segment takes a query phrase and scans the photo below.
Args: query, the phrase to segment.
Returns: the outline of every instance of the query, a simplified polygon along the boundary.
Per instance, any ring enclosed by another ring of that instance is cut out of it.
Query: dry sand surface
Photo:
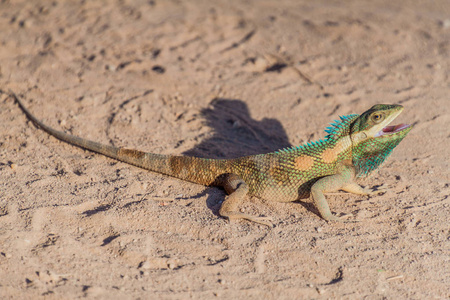
[[[0,1],[0,90],[18,92],[33,113],[55,128],[103,143],[166,154],[184,154],[220,158],[262,153],[324,137],[323,129],[340,114],[361,113],[376,103],[398,103],[406,107],[397,122],[414,123],[414,128],[393,153],[385,164],[361,184],[371,186],[387,185],[391,188],[383,195],[367,197],[338,192],[328,196],[332,211],[354,215],[361,223],[328,223],[319,217],[310,199],[295,203],[278,203],[252,198],[241,208],[248,213],[274,217],[275,228],[239,221],[230,223],[217,214],[226,192],[218,188],[197,185],[149,172],[63,143],[35,127],[8,96],[0,94],[0,299],[72,299],[76,298],[123,299],[441,299],[450,298],[450,178],[449,173],[450,141],[450,1],[439,1],[201,1],[152,0],[140,1]]]

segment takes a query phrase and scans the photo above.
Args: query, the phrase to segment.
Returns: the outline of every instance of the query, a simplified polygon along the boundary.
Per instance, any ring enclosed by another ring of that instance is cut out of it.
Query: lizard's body
[[[164,155],[144,152],[105,145],[58,131],[44,124],[30,113],[14,94],[11,94],[28,117],[37,125],[51,135],[66,142],[145,169],[203,185],[223,186],[229,195],[223,203],[219,212],[221,216],[236,219],[242,218],[263,224],[270,225],[268,218],[251,216],[239,212],[238,207],[247,194],[271,201],[290,202],[306,197],[311,193],[321,216],[327,220],[339,220],[331,212],[323,194],[341,189],[358,194],[370,194],[371,190],[365,189],[355,183],[354,179],[365,176],[379,166],[410,130],[411,126],[403,124],[385,127],[404,109],[398,105],[377,105],[361,115],[350,115],[343,117],[326,130],[328,134],[324,140],[281,150],[272,153],[255,155],[231,159],[211,159],[183,156]],[[379,120],[374,120],[374,115],[381,116]]]

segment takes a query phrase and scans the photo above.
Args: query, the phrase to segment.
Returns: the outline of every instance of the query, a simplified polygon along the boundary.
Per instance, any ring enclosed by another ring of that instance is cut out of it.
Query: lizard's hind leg
[[[244,219],[271,227],[273,227],[272,221],[270,223],[271,218],[267,217],[258,217],[247,214],[242,213],[238,211],[238,207],[243,201],[248,194],[249,188],[247,184],[238,176],[234,174],[227,174],[221,183],[221,184],[229,195],[224,201],[219,211],[220,216],[228,218],[231,222],[232,219]]]

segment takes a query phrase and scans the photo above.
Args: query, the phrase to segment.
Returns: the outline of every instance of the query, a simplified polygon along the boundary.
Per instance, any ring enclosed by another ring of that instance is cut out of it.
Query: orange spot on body
[[[296,158],[295,157],[294,165],[297,170],[301,171],[305,171],[309,170],[313,167],[314,163],[314,161],[313,157],[308,156],[304,155],[305,156],[300,156]]]
[[[326,163],[332,163],[337,159],[338,155],[340,152],[338,151],[334,148],[330,149],[327,149],[323,151],[321,157],[322,155],[322,160]]]
[[[344,152],[345,150],[351,146],[351,142],[348,137],[348,139],[343,138],[345,139],[340,140],[333,148],[327,149],[326,149],[322,152],[321,157],[323,161],[324,162],[329,164],[335,162],[340,154]]]

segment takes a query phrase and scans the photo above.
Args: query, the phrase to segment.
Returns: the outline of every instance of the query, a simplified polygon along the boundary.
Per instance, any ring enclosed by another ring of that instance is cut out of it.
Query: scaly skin
[[[412,128],[410,125],[386,126],[401,113],[403,107],[399,105],[377,105],[360,115],[354,114],[342,117],[326,129],[328,135],[322,140],[295,147],[280,150],[272,153],[248,156],[234,159],[209,159],[193,157],[155,154],[105,145],[58,131],[44,124],[30,113],[13,92],[10,96],[14,98],[27,116],[38,126],[51,135],[70,144],[155,172],[175,177],[183,180],[205,185],[222,186],[229,195],[223,203],[219,212],[221,216],[231,219],[244,219],[271,226],[270,218],[253,216],[239,212],[239,204],[249,195],[277,202],[291,202],[312,195],[315,205],[323,219],[328,221],[341,220],[332,214],[323,193],[341,190],[363,195],[372,194],[372,190],[363,188],[356,183],[356,179],[366,176],[381,164]]]

